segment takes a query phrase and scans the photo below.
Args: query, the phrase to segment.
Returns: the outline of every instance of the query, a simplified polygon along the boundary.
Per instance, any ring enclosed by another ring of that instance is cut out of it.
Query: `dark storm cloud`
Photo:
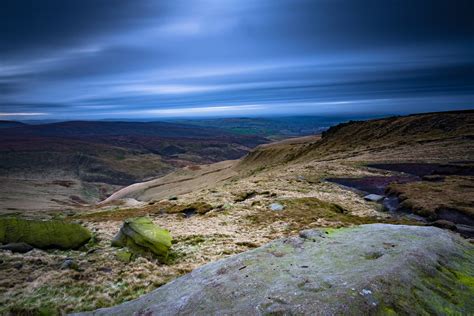
[[[288,16],[292,17],[290,26],[291,34],[295,35],[300,32],[306,33],[310,32],[314,35],[313,39],[321,38],[337,46],[353,45],[361,48],[365,46],[402,44],[406,45],[412,43],[458,41],[468,42],[473,39],[474,25],[472,14],[474,7],[473,2],[468,0],[449,1],[441,0],[426,1],[422,0],[387,0],[381,1],[375,0],[341,1],[321,0],[323,1],[308,1],[308,8]]]
[[[424,98],[428,105],[419,109],[430,108],[428,103],[441,96],[454,102],[447,102],[444,109],[472,106],[474,67],[474,25],[472,1],[410,0],[311,0],[262,1],[240,0],[151,1],[101,0],[71,1],[49,0],[40,1],[4,0],[0,12],[0,114],[32,112],[64,117],[75,116],[154,115],[180,113],[182,108],[222,107],[219,111],[233,113],[229,106],[256,114],[270,111],[278,107],[281,112],[293,113],[295,103],[315,104],[310,108],[315,112],[328,101],[340,110],[360,107],[360,100],[381,99]]]
[[[147,3],[140,1],[116,0],[112,1],[104,0],[87,0],[75,1],[53,0],[3,0],[1,4],[0,17],[0,47],[1,55],[6,55],[12,57],[16,54],[25,55],[29,52],[34,52],[45,50],[60,49],[80,43],[87,43],[88,40],[112,33],[131,27],[139,27],[152,17],[147,10]],[[159,10],[154,10],[155,15]]]

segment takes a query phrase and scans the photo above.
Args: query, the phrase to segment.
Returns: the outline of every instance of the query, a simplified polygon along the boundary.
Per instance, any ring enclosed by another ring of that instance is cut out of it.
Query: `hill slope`
[[[207,128],[181,124],[157,122],[146,123],[138,122],[96,122],[74,121],[39,125],[24,125],[2,129],[0,136],[0,177],[2,188],[0,199],[0,207],[11,210],[46,209],[78,206],[103,199],[121,186],[163,175],[186,165],[209,163],[239,158],[257,145],[269,141],[264,138],[256,136],[237,135],[214,128]]]
[[[271,297],[273,303],[261,306],[268,312],[299,305],[298,297],[306,297],[303,290],[322,300],[325,293],[342,293],[339,302],[355,297],[362,308],[378,303],[379,308],[407,289],[409,297],[396,302],[390,301],[385,312],[405,313],[407,307],[400,302],[410,302],[423,284],[421,296],[407,308],[417,303],[428,302],[418,306],[426,313],[439,311],[438,301],[456,312],[464,312],[472,300],[459,295],[472,295],[472,272],[461,269],[465,262],[472,262],[472,246],[454,233],[468,236],[473,231],[472,216],[474,209],[474,157],[472,112],[427,114],[346,124],[332,129],[321,139],[316,136],[289,140],[261,146],[242,160],[220,162],[204,166],[188,166],[162,177],[123,188],[110,196],[106,203],[49,214],[34,212],[27,216],[45,218],[52,215],[81,223],[96,233],[98,243],[85,255],[79,252],[51,253],[33,251],[20,255],[2,252],[5,269],[0,269],[0,292],[10,293],[0,297],[0,312],[21,311],[34,313],[42,308],[52,307],[62,313],[83,311],[112,306],[134,299],[196,269],[194,273],[167,285],[153,294],[137,301],[139,305],[157,297],[160,303],[169,298],[173,307],[177,297],[188,289],[191,298],[197,298],[209,289],[189,286],[188,280],[204,276],[199,271],[217,268],[216,274],[210,274],[210,280],[259,280],[261,270],[271,278],[254,294],[249,287],[238,287],[249,296],[266,300]],[[109,246],[126,218],[146,216],[157,225],[170,231],[173,241],[169,265],[164,265],[152,258],[140,257],[130,262],[121,262],[119,256],[122,251]],[[332,238],[320,239],[302,232],[311,243],[291,237],[274,249],[272,244],[256,251],[259,259],[274,260],[275,266],[265,265],[263,260],[241,264],[240,258],[250,258],[248,254],[225,259],[283,237],[296,236],[303,230],[325,228],[331,234],[338,228],[374,223],[442,227],[455,233],[428,227],[412,229],[430,233],[421,238],[409,228],[393,228],[393,234],[387,234],[389,227],[377,225],[379,232],[370,232],[347,235],[339,241],[347,247],[336,248]],[[354,263],[369,276],[357,285],[358,292],[344,286],[345,281],[333,283],[329,289],[325,279],[317,278],[286,283],[285,273],[293,270],[295,275],[355,276]],[[312,260],[328,260],[316,265],[290,261],[307,251],[317,251],[320,244],[326,245],[333,256],[310,256]],[[76,262],[82,271],[57,269],[66,256]],[[464,245],[467,260],[455,262],[460,256],[444,257],[460,244]],[[282,284],[283,294],[278,296],[258,296],[267,291],[270,284]],[[401,250],[399,241],[409,235],[415,237],[405,239],[404,244],[420,246],[411,249],[415,255]],[[383,195],[381,203],[365,197],[373,189]],[[300,293],[294,301],[284,296],[286,305],[278,298],[295,289]],[[400,270],[410,274],[400,286],[394,283]],[[204,265],[220,259],[234,270],[221,269],[220,262],[198,269]],[[376,266],[382,278],[373,278]],[[174,296],[164,289],[174,289],[179,295]],[[134,302],[118,308],[137,307]],[[68,183],[58,182],[55,189],[59,189]],[[198,308],[199,304],[189,304],[186,308]],[[344,180],[345,185],[338,185],[335,179]],[[385,209],[385,200],[390,201],[390,209]],[[367,240],[374,241],[368,248],[364,246]],[[417,260],[423,253],[422,268]],[[453,240],[457,246],[451,247],[448,240]],[[440,126],[439,122],[449,122],[448,126]],[[226,290],[217,283],[217,289]],[[20,274],[16,267],[21,263]],[[373,287],[363,283],[368,280]]]
[[[408,155],[412,146],[421,148],[420,144],[427,149],[434,149],[435,151],[422,158],[429,159],[438,159],[446,156],[445,147],[449,147],[453,156],[463,155],[468,156],[472,154],[472,143],[474,139],[474,111],[460,111],[422,114],[365,121],[353,121],[334,126],[322,133],[321,141],[311,140],[295,145],[290,144],[285,148],[281,146],[261,146],[249,153],[241,162],[241,166],[245,168],[258,168],[275,165],[292,161],[302,161],[316,159],[329,159],[348,158],[356,156],[361,156],[365,153],[379,152],[378,156],[383,156],[383,151],[388,152],[393,149],[403,155],[403,151],[407,150]],[[384,160],[390,160],[390,155],[386,155]]]

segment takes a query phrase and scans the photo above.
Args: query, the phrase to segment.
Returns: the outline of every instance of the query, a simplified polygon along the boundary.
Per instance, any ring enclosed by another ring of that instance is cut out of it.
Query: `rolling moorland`
[[[341,115],[339,116],[306,116],[284,117],[260,118],[232,118],[210,119],[175,120],[171,122],[189,124],[204,127],[213,127],[225,130],[234,133],[244,135],[258,135],[273,140],[280,140],[288,138],[315,134],[319,134],[330,127],[341,122],[345,122],[356,119],[359,120],[373,118],[378,116],[363,115],[353,116]]]
[[[2,208],[12,211],[21,210],[63,209],[99,201],[120,187],[150,178],[160,176],[187,165],[208,163],[239,158],[252,148],[270,140],[257,136],[236,135],[219,129],[163,122],[69,122],[35,125],[28,125],[16,122],[2,121],[0,125],[1,129],[0,140],[0,175],[2,190],[0,201]]]
[[[127,186],[122,181],[115,192],[108,190],[100,203],[69,204],[68,208],[44,207],[40,213],[27,208],[14,210],[18,218],[58,220],[61,225],[79,225],[91,232],[86,244],[66,249],[51,249],[39,244],[22,252],[2,251],[0,285],[0,313],[59,314],[88,311],[122,304],[108,309],[98,309],[95,314],[145,315],[186,313],[207,314],[219,312],[269,314],[309,313],[317,309],[321,314],[354,313],[377,314],[471,314],[474,310],[474,245],[474,111],[423,114],[364,121],[353,121],[333,126],[321,134],[268,143],[267,139],[249,134],[244,140],[229,134],[223,136],[222,144],[238,144],[235,155],[215,163],[206,155],[192,154],[194,160],[167,156],[157,150],[148,163],[179,161],[171,172],[161,177],[140,173],[120,163],[115,170],[129,172],[141,181]],[[124,244],[124,236],[117,237],[138,225],[155,225],[168,230],[170,237],[165,257],[136,252],[136,244]],[[90,152],[106,149],[101,155],[115,155],[119,149],[127,153],[122,161],[131,161],[130,151],[153,155],[142,136],[126,138],[82,127],[77,129],[95,135]],[[16,163],[4,153],[0,160],[12,163],[8,170],[20,170],[27,159]],[[186,144],[202,141],[211,129],[197,130],[198,134]],[[20,134],[10,135],[2,133],[2,142],[10,141],[10,152]],[[51,167],[45,167],[38,177],[57,172]],[[12,210],[3,209],[5,215],[0,220],[11,221]],[[63,135],[82,146],[80,136]],[[49,140],[48,132],[35,132],[38,136]],[[177,136],[165,136],[172,147]],[[94,168],[85,174],[96,176]],[[145,217],[136,223],[130,218]],[[190,154],[187,146],[182,155]],[[242,158],[236,159],[258,145]]]

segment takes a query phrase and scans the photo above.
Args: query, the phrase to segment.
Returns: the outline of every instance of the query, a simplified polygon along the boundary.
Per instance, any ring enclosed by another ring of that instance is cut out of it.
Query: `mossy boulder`
[[[42,249],[48,249],[52,248],[61,249],[76,249],[87,243],[92,237],[92,233],[86,228],[78,224],[55,220],[46,221],[22,219],[20,218],[6,217],[0,219],[0,243],[4,244],[15,243],[25,243],[34,247]]]
[[[168,230],[163,229],[156,225],[148,217],[139,217],[125,220],[119,232],[112,242],[112,246],[119,247],[126,247],[135,254],[147,256],[150,255],[156,257],[162,261],[166,261],[171,244],[172,238]]]

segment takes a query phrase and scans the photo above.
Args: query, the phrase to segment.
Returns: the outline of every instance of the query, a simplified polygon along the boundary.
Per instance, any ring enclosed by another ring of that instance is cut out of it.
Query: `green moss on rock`
[[[150,254],[165,262],[168,257],[168,253],[172,243],[172,237],[168,231],[157,226],[147,217],[139,217],[125,220],[119,232],[112,242],[112,246],[121,247],[128,247],[133,253],[146,256]]]
[[[132,259],[133,255],[130,251],[123,249],[118,251],[117,251],[115,255],[117,259],[118,260],[125,263],[129,263]]]
[[[6,244],[22,242],[37,248],[46,249],[52,248],[65,249],[76,249],[87,243],[92,237],[92,233],[81,225],[57,220],[45,221],[21,219],[19,218],[8,217],[6,218],[0,218],[0,243]]]

